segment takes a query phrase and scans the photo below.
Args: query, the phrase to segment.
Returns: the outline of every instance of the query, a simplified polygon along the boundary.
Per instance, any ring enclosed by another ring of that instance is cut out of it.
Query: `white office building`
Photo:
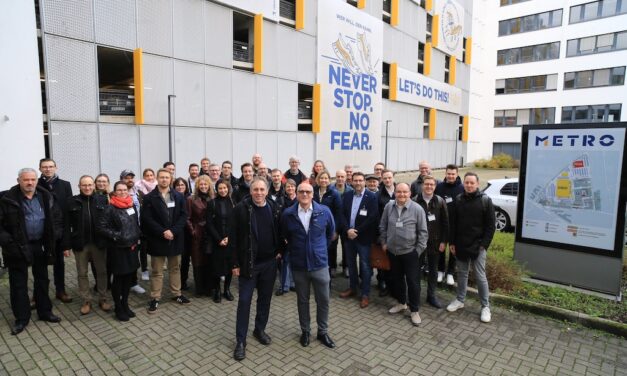
[[[627,64],[627,0],[582,1],[578,0],[499,0],[492,3],[490,13],[495,14],[493,33],[492,63],[494,67],[493,105],[494,121],[489,132],[483,132],[480,142],[484,144],[491,143],[493,147],[482,157],[488,157],[492,154],[507,153],[519,158],[520,153],[521,125],[526,124],[613,122],[626,120],[627,91],[625,87],[625,68]]]
[[[268,166],[287,169],[289,155],[300,155],[303,169],[308,170],[316,159],[323,159],[331,170],[349,162],[370,173],[375,161],[387,160],[389,167],[396,170],[415,169],[420,160],[427,159],[436,167],[469,159],[469,154],[480,154],[480,145],[476,140],[482,123],[491,121],[491,113],[481,114],[483,95],[474,94],[470,83],[482,81],[485,46],[481,40],[486,24],[473,15],[482,16],[488,0],[106,0],[9,0],[0,2],[0,39],[4,58],[0,60],[0,151],[5,167],[0,189],[5,189],[15,182],[14,172],[23,166],[36,167],[38,159],[48,155],[57,161],[60,175],[76,184],[79,175],[106,172],[114,181],[122,169],[132,169],[139,175],[144,167],[157,168],[171,158],[177,165],[177,175],[186,176],[188,165],[206,156],[216,163],[231,159],[236,171],[258,151]]]

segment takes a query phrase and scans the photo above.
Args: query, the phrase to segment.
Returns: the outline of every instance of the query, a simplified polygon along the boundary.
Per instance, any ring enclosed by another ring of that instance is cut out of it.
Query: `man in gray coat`
[[[384,208],[379,227],[381,244],[383,249],[390,258],[392,281],[398,303],[388,311],[392,314],[404,312],[408,307],[408,302],[411,313],[411,321],[413,325],[418,325],[422,322],[419,314],[420,298],[420,256],[427,246],[428,232],[425,212],[420,205],[410,199],[410,186],[405,183],[398,183],[395,189],[395,200],[388,202]]]

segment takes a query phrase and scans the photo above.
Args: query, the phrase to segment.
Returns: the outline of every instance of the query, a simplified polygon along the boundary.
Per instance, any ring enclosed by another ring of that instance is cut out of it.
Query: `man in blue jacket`
[[[313,201],[313,188],[309,183],[303,182],[297,187],[297,195],[298,205],[293,205],[284,211],[281,218],[281,231],[287,243],[287,250],[290,254],[297,296],[299,319],[302,332],[300,342],[304,348],[310,344],[310,314],[309,305],[310,293],[309,286],[313,286],[317,309],[317,322],[318,330],[317,339],[330,348],[334,348],[335,344],[327,334],[328,324],[330,285],[330,276],[328,272],[328,256],[327,249],[335,233],[335,224],[329,208]]]
[[[376,194],[365,189],[365,175],[360,172],[354,172],[352,178],[354,191],[344,193],[343,198],[343,231],[346,235],[346,253],[348,261],[350,282],[349,288],[341,293],[339,297],[346,298],[356,295],[358,282],[357,263],[357,256],[359,256],[359,271],[361,275],[361,295],[360,308],[366,308],[369,304],[370,283],[372,271],[370,265],[370,248],[376,237],[378,222],[378,200]]]

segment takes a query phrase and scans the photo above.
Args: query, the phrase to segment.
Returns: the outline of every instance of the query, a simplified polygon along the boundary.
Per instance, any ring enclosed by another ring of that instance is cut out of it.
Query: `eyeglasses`
[[[311,194],[314,192],[312,191],[298,191],[298,193],[303,194]]]

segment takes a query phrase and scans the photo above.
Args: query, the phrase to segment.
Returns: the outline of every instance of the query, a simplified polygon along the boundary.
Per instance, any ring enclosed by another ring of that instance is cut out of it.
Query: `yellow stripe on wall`
[[[430,42],[425,44],[424,59],[424,69],[423,71],[425,76],[429,76],[430,74],[431,69],[432,51],[432,43]]]
[[[256,14],[254,17],[254,61],[253,63],[254,73],[261,73],[263,69],[263,14]]]
[[[436,117],[437,111],[434,107],[429,110],[429,139],[433,141],[436,137]]]
[[[360,9],[364,9],[366,4],[366,0],[358,0],[357,3],[357,8]]]
[[[399,22],[399,0],[391,0],[391,16],[390,25],[393,26],[398,26]]]
[[[434,15],[432,19],[432,31],[431,29],[432,34],[431,39],[432,37],[432,43],[433,47],[437,47],[438,46],[439,32],[439,19],[440,15]]]
[[[428,12],[430,12],[433,8],[433,0],[426,0],[425,6],[425,10]]]
[[[468,37],[467,39],[466,37],[466,44],[465,59],[465,63],[469,65],[471,64],[472,50],[472,37]]]
[[[456,68],[457,60],[455,56],[451,54],[449,62],[449,82],[447,82],[451,85],[455,85],[456,79]]]
[[[391,63],[390,65],[389,78],[389,100],[391,100],[396,101],[397,99],[398,79],[397,68],[398,67],[397,63]]]
[[[134,80],[135,113],[135,124],[144,124],[144,93],[143,70],[143,57],[141,48],[138,48],[133,51]]]
[[[296,30],[302,30],[304,27],[305,22],[304,17],[304,4],[305,0],[296,0],[295,6],[296,10],[296,14],[295,27]]]
[[[469,116],[467,115],[463,117],[462,134],[462,142],[468,142],[469,124]]]
[[[320,133],[321,113],[321,84],[314,84],[313,89],[313,102],[312,125],[312,133]]]

